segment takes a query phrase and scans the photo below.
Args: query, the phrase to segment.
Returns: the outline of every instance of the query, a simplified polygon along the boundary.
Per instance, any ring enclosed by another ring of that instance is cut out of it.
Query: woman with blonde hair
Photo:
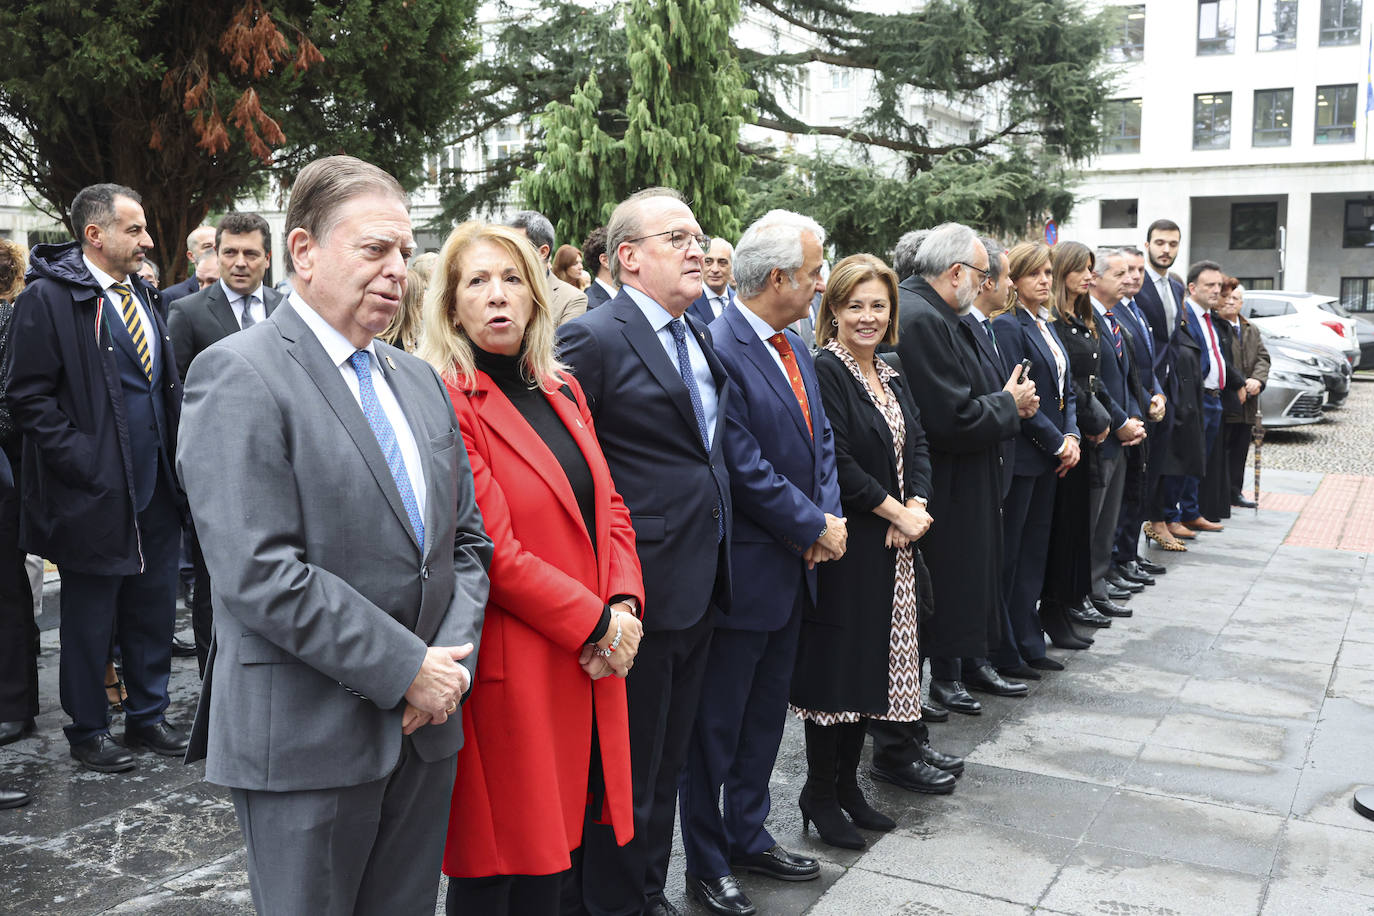
[[[790,697],[793,709],[805,721],[807,779],[799,800],[804,822],[813,822],[824,843],[845,848],[862,848],[866,842],[854,827],[890,831],[895,822],[868,806],[856,779],[868,722],[912,727],[921,717],[919,681],[917,543],[933,521],[924,509],[931,490],[929,455],[919,413],[900,374],[875,353],[880,344],[895,345],[898,335],[898,287],[896,275],[882,260],[871,255],[854,255],[841,260],[832,271],[816,316],[816,371],[825,412],[833,431],[838,479],[850,537],[843,558],[819,565],[817,605],[803,620]],[[952,791],[955,777],[921,760],[901,777],[937,794]],[[875,760],[875,775],[882,779],[881,761]]]
[[[557,914],[564,880],[581,881],[572,874],[588,823],[609,823],[622,846],[634,834],[626,686],[641,637],[642,581],[629,514],[615,489],[579,385],[556,359],[545,272],[534,250],[518,230],[470,221],[457,227],[444,244],[427,293],[420,355],[439,370],[449,389],[471,464],[476,497],[494,548],[475,688],[463,708],[464,746],[459,755],[443,869],[449,877],[447,913]]]
[[[426,276],[412,268],[407,270],[406,284],[399,308],[392,318],[387,327],[379,336],[385,342],[411,353],[415,352],[420,338],[423,321],[422,308],[428,281]]]
[[[1063,666],[1047,656],[1044,633],[1060,648],[1086,648],[1071,628],[1062,607],[1053,604],[1036,613],[1045,577],[1057,483],[1080,462],[1080,438],[1068,352],[1055,329],[1049,306],[1054,276],[1049,247],[1039,242],[1018,244],[1008,252],[1010,290],[1007,309],[992,321],[998,346],[1009,365],[1030,361],[1028,373],[1041,395],[1039,411],[1022,421],[1016,445],[1012,483],[1003,503],[1003,600],[1017,657],[991,659],[1005,675],[1040,680],[1040,670],[1062,670]]]

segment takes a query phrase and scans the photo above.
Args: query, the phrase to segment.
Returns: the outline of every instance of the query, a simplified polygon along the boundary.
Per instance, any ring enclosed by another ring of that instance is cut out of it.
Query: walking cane
[[[1254,443],[1253,476],[1254,494],[1253,498],[1255,503],[1254,514],[1258,514],[1260,495],[1260,482],[1262,462],[1262,444],[1264,437],[1264,428],[1258,421],[1252,429],[1252,438]]]

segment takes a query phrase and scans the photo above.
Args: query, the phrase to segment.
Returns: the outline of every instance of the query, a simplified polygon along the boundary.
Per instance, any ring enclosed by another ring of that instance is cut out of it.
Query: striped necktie
[[[143,370],[148,379],[152,379],[152,363],[148,342],[142,320],[136,307],[131,289],[126,284],[116,283],[110,287],[120,297],[120,311],[126,327],[134,344]]]

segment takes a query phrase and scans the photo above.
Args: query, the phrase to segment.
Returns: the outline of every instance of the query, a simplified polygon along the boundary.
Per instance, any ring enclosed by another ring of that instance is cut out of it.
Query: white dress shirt
[[[1169,282],[1167,275],[1156,272],[1152,265],[1147,259],[1145,268],[1150,281],[1158,292],[1166,318],[1166,330],[1170,336],[1177,329],[1178,321],[1178,311],[1181,304],[1175,299],[1172,283]]]
[[[137,314],[143,326],[145,339],[147,343],[151,366],[155,372],[160,353],[159,339],[156,325],[153,322],[147,306],[142,300],[134,285],[127,276],[122,280],[116,280],[96,266],[83,254],[83,262],[101,288],[119,316],[119,320],[123,321],[121,309],[121,296],[110,289],[114,285],[123,284],[130,290]]]
[[[236,319],[243,328],[243,313],[245,306],[245,297],[249,303],[249,312],[255,324],[266,319],[265,302],[261,285],[246,297],[242,296],[228,287],[221,278],[219,282],[223,293],[230,304]]]
[[[779,352],[769,340],[779,332],[775,330],[749,308],[742,300],[738,305],[738,310],[763,343],[765,348],[784,379],[791,385],[790,377]]]
[[[719,318],[725,307],[729,305],[731,300],[731,294],[728,285],[724,293],[716,293],[703,283],[703,294],[711,308],[715,317]]]
[[[673,368],[680,374],[676,341],[668,326],[671,321],[681,322],[685,330],[685,339],[692,371],[699,391],[709,441],[708,446],[713,443],[716,429],[719,400],[715,382],[710,367],[691,327],[683,317],[675,318],[647,294],[631,286],[627,285],[622,287],[648,320],[665,351]]]
[[[1052,321],[1053,317],[1047,308],[1041,306],[1033,317],[1040,332],[1055,361],[1058,393],[1061,402],[1065,396],[1065,387],[1068,363],[1067,358],[1048,329],[1048,323]]]
[[[1209,367],[1204,379],[1204,389],[1220,390],[1221,386],[1221,371],[1222,367],[1218,365],[1217,357],[1220,353],[1220,344],[1212,328],[1204,317],[1208,312],[1190,298],[1186,301],[1190,311],[1190,319],[1194,321],[1208,347],[1207,355]]]
[[[607,293],[610,298],[615,298],[618,293],[618,289],[614,286],[604,281],[598,277],[594,277],[593,282],[597,284]]]
[[[379,404],[391,425],[401,451],[421,519],[425,518],[427,490],[417,440],[380,366],[374,343],[370,341],[364,349],[369,353],[373,386]],[[358,349],[340,332],[334,328],[293,290],[288,300],[324,349],[330,362],[335,365],[349,390],[361,409],[361,396],[357,374],[350,360]]]

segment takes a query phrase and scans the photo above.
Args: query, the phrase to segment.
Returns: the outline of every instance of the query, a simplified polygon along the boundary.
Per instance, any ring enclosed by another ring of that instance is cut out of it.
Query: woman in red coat
[[[449,877],[448,914],[558,913],[563,885],[580,877],[571,872],[588,818],[611,824],[620,845],[632,838],[633,816],[625,682],[638,646],[643,588],[629,515],[613,485],[578,384],[557,362],[543,266],[524,237],[506,227],[469,222],[456,228],[444,245],[426,301],[421,354],[440,370],[448,385],[473,471],[477,500],[495,548],[490,570],[491,586],[472,695],[463,707],[465,744],[459,756],[443,870]]]

